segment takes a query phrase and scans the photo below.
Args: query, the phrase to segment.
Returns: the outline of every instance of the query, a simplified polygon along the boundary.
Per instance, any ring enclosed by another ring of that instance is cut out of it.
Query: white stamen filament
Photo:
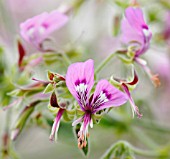
[[[87,90],[87,85],[83,83],[81,83],[75,87],[76,90],[80,96],[80,100],[82,105],[85,106],[86,104],[85,93]]]
[[[102,92],[104,91],[102,91],[99,96],[95,103],[94,102],[93,107],[95,107],[99,106],[104,103],[108,101],[109,101],[105,93]]]
[[[84,93],[86,91],[87,87],[88,86],[83,83],[81,83],[77,86],[76,87],[76,91],[79,92]]]

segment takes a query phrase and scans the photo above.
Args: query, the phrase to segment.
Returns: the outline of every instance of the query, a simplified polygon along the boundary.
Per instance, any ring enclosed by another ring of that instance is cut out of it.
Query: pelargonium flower
[[[132,49],[134,54],[133,60],[141,66],[145,71],[148,75],[151,80],[156,87],[160,85],[160,82],[157,74],[155,75],[152,73],[150,69],[147,65],[146,61],[145,61],[139,57],[144,53],[148,50],[150,43],[150,42],[152,35],[151,30],[150,32],[149,28],[144,19],[142,11],[140,8],[128,7],[125,11],[125,17],[122,22],[121,26],[122,34],[122,42],[127,45],[130,47],[128,48],[135,48],[133,49]]]
[[[93,86],[94,82],[94,61],[90,59],[85,62],[78,62],[70,65],[67,71],[66,78],[66,84],[69,90],[74,97],[77,101],[81,109],[84,113],[84,115],[80,118],[74,121],[72,125],[74,126],[75,125],[82,122],[82,124],[79,132],[78,133],[78,147],[81,148],[86,147],[87,141],[86,143],[86,139],[88,135],[88,130],[89,124],[91,128],[93,127],[93,123],[92,116],[99,111],[107,108],[120,106],[121,105],[125,103],[128,99],[128,97],[122,92],[111,85],[108,81],[103,79],[98,82],[95,89],[94,93],[90,96],[90,92]]]
[[[20,28],[21,30],[20,32],[22,37],[28,42],[34,45],[38,48],[39,48],[41,44],[50,34],[56,30],[57,30],[64,26],[68,20],[68,17],[64,14],[63,14],[58,11],[53,11],[49,13],[45,12],[32,18],[31,18],[20,24]]]
[[[128,45],[131,44],[138,45],[139,49],[137,51],[136,50],[135,57],[137,57],[144,53],[148,50],[150,42],[152,35],[151,31],[150,31],[148,26],[145,22],[143,16],[142,10],[140,8],[128,7],[125,11],[125,17],[122,22],[121,26],[122,34],[122,41],[123,43]]]

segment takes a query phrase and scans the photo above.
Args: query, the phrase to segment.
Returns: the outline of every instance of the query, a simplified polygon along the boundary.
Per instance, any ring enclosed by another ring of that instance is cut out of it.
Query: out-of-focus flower
[[[127,54],[129,54],[133,61],[134,61],[140,65],[145,71],[153,83],[156,87],[160,85],[160,82],[157,74],[155,75],[152,73],[150,69],[147,65],[146,61],[145,61],[139,57],[148,50],[150,43],[150,42],[152,35],[151,31],[150,31],[148,26],[145,22],[142,11],[140,8],[136,7],[137,8],[132,7],[128,7],[125,11],[125,17],[122,22],[121,28],[122,32],[122,42],[128,47],[127,52]]]
[[[137,57],[146,52],[149,47],[150,42],[152,35],[151,31],[150,31],[148,26],[145,22],[143,16],[142,10],[140,8],[128,7],[125,11],[125,17],[122,22],[121,28],[122,32],[122,42],[127,45],[138,45],[138,49],[135,54],[135,57]]]
[[[64,26],[68,20],[68,17],[64,14],[63,14],[58,11],[53,11],[50,13],[45,12],[41,14],[29,19],[22,23],[21,23],[20,27],[21,31],[20,32],[22,37],[28,42],[32,44],[38,48],[40,48],[40,46],[45,39],[48,38],[49,35],[56,30],[57,30]]]
[[[84,114],[84,115],[73,122],[73,126],[77,124],[82,122],[82,124],[78,133],[78,147],[81,148],[86,147],[87,143],[86,139],[88,135],[88,126],[93,127],[93,123],[92,116],[99,111],[107,108],[120,106],[121,105],[125,103],[128,99],[126,95],[122,92],[117,89],[113,86],[106,80],[100,80],[96,86],[96,88],[94,92],[90,98],[90,92],[93,86],[94,82],[94,61],[90,59],[85,62],[81,62],[75,63],[69,66],[66,76],[66,84],[68,88],[71,93],[75,98]]]
[[[169,44],[170,42],[170,11],[168,11],[165,19],[165,24],[163,33],[163,37]]]

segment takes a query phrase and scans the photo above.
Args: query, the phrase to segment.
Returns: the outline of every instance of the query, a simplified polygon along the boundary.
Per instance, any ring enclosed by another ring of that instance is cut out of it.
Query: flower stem
[[[72,63],[71,62],[69,58],[66,53],[63,53],[61,54],[64,60],[67,64],[68,66]]]
[[[98,74],[104,67],[110,60],[111,62],[111,60],[115,55],[117,53],[113,53],[111,54],[99,65],[95,71],[95,74]]]
[[[166,153],[162,153],[161,151],[155,150],[143,150],[135,147],[126,141],[118,141],[117,143],[113,144],[109,150],[109,151],[106,152],[102,158],[102,159],[106,159],[111,157],[113,154],[117,154],[114,152],[118,152],[119,149],[119,152],[124,153],[125,151],[128,155],[128,153],[131,154],[130,152],[134,152],[133,153],[140,156],[151,157],[155,159],[156,158],[166,158],[168,157],[168,153],[164,152]],[[115,156],[113,157],[118,157],[116,156]]]
[[[134,154],[147,157],[151,157],[156,158],[161,157],[159,158],[166,157],[168,156],[166,154],[162,154],[158,151],[154,150],[149,151],[147,150],[143,150],[135,147],[126,141],[120,141],[120,143],[125,145],[131,149],[132,152],[133,150]]]
[[[137,138],[139,139],[137,140],[139,140],[148,147],[152,149],[154,149],[158,147],[157,143],[156,143],[148,136],[142,131],[138,128],[132,127],[131,126],[131,130],[130,128],[132,134]]]

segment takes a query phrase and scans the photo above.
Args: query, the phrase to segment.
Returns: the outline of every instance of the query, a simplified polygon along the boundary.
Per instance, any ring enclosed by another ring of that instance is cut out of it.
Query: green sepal
[[[94,124],[98,124],[100,121],[102,117],[102,114],[96,114],[92,115],[93,122]]]
[[[119,81],[114,80],[114,77],[112,75],[109,80],[110,83],[118,89],[122,88],[121,87],[121,83],[117,82]]]
[[[76,109],[76,113],[77,117],[83,116],[84,115],[84,111],[83,111],[80,109]]]
[[[49,83],[46,87],[44,91],[42,92],[45,94],[53,91],[54,89],[53,84],[51,83]]]
[[[56,89],[58,87],[66,87],[66,82],[64,81],[58,81],[56,85]]]
[[[63,119],[68,122],[73,120],[74,118],[75,110],[65,110],[63,114]]]
[[[49,103],[48,107],[49,111],[54,115],[56,115],[59,109],[60,108],[52,107]]]

